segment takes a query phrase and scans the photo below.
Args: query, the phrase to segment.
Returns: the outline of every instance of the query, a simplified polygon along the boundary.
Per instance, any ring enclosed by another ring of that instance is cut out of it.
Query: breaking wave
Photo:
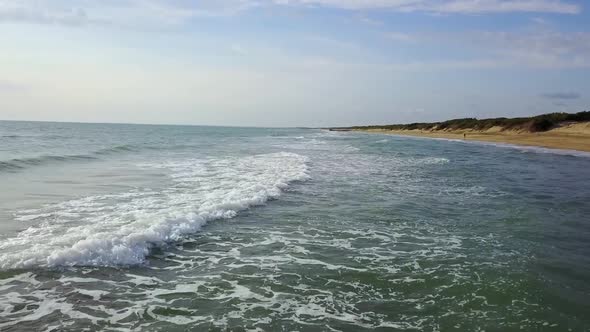
[[[281,152],[240,158],[173,161],[143,166],[169,170],[172,186],[157,190],[148,189],[108,195],[92,196],[60,203],[33,210],[20,211],[16,218],[21,221],[35,221],[36,225],[20,233],[16,237],[5,239],[0,245],[0,269],[39,267],[70,266],[109,266],[141,264],[154,246],[181,239],[188,234],[195,233],[210,220],[234,217],[240,211],[278,197],[291,182],[308,179],[307,158],[297,154]]]

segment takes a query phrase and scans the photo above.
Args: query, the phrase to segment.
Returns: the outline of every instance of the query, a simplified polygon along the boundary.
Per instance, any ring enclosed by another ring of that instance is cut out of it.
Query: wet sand
[[[537,146],[551,148],[577,150],[590,152],[590,122],[582,122],[584,123],[566,124],[546,132],[534,133],[526,131],[515,131],[503,130],[495,127],[485,131],[467,130],[436,130],[432,131],[418,130],[391,130],[377,129],[355,130],[356,131],[370,132],[377,133],[438,138],[459,139],[495,142],[505,143],[518,145]]]

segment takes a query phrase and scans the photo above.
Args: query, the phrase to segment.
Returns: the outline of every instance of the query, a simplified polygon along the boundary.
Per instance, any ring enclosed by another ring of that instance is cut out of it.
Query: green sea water
[[[467,142],[316,130],[11,122],[0,122],[0,331],[562,331],[590,330],[590,153]]]

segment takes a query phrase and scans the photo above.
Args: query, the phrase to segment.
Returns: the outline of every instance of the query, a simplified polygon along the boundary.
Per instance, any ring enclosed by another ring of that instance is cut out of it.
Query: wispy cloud
[[[37,5],[31,2],[27,4],[27,1],[18,2],[12,1],[0,1],[0,22],[23,22],[34,23],[53,24],[76,25],[85,24],[89,19],[85,10],[81,7],[69,7],[61,8],[57,7],[51,8],[45,7],[43,4]]]
[[[411,35],[406,33],[396,32],[389,32],[386,34],[386,38],[396,41],[403,41],[405,42],[414,40],[414,37]]]
[[[227,0],[212,1],[208,0],[201,1],[196,4],[185,1],[161,0],[123,0],[119,1],[65,0],[0,0],[0,22],[18,22],[48,24],[75,25],[86,25],[93,24],[127,26],[142,24],[160,24],[170,25],[181,24],[198,17],[227,16],[236,14],[250,8],[257,7],[257,3],[253,1]]]
[[[395,45],[396,49],[403,49],[402,53],[415,54],[413,57],[400,57],[380,52],[359,41],[353,42],[346,40],[315,36],[296,41],[300,45],[305,45],[306,53],[294,52],[287,47],[274,47],[249,44],[247,55],[257,59],[264,59],[264,65],[268,66],[274,61],[280,63],[279,67],[286,68],[291,65],[309,68],[346,71],[350,70],[371,72],[390,71],[421,71],[458,70],[533,69],[538,70],[585,69],[590,68],[590,32],[567,32],[552,30],[521,29],[509,32],[491,31],[468,31],[449,33],[431,32],[427,33],[391,32],[385,33],[383,37]],[[246,55],[242,44],[232,44],[232,50],[237,54]],[[573,94],[546,94],[545,98],[551,96],[555,99],[568,97],[572,100]],[[434,56],[424,55],[423,48],[440,50]]]
[[[487,32],[480,32],[472,33],[469,37],[472,44],[482,49],[487,50],[503,58],[528,66],[544,67],[548,68],[581,67],[590,67],[590,33],[586,32],[572,32],[546,31]]]
[[[568,2],[553,0],[456,0],[454,1],[430,1],[426,3],[416,5],[413,9],[417,10],[422,9],[422,10],[445,13],[497,13],[518,12],[574,14],[580,13],[582,9],[579,5]]]
[[[547,13],[577,14],[581,11],[581,7],[576,4],[559,0],[335,0],[275,0],[274,2],[278,4],[318,6],[348,9],[387,9],[407,12],[420,11],[442,13],[461,13],[465,14],[476,13],[530,12]]]
[[[384,25],[384,22],[381,21],[373,18],[368,17],[369,16],[362,16],[358,17],[358,21],[359,21],[365,24],[376,27],[380,27]]]
[[[580,94],[572,92],[553,92],[549,93],[544,93],[540,95],[544,98],[559,100],[567,100],[578,99],[581,97]]]
[[[443,53],[439,53],[439,63],[468,63],[470,67],[479,63],[485,68],[494,67],[512,67],[558,69],[563,68],[590,68],[590,32],[568,32],[548,29],[522,29],[511,31],[465,31],[450,33],[441,33],[435,32],[410,34],[394,32],[385,35],[387,39],[398,41],[413,41],[413,45],[438,47],[442,50],[449,49],[461,49],[465,52],[460,56],[465,60],[455,61]]]
[[[333,8],[345,10],[385,10],[403,12],[423,12],[449,14],[476,14],[518,12],[576,14],[581,12],[581,6],[570,1],[560,0],[205,0],[196,2],[176,0],[122,0],[118,1],[66,0],[0,0],[0,22],[19,22],[72,25],[97,24],[106,24],[129,25],[141,23],[160,24],[179,24],[198,17],[209,16],[224,16],[233,15],[256,8],[265,7],[278,7]]]

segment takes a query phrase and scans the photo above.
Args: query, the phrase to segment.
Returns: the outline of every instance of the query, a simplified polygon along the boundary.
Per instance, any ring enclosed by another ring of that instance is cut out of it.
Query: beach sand
[[[494,127],[484,131],[469,130],[436,130],[432,131],[420,130],[395,130],[373,129],[358,129],[354,131],[372,132],[375,133],[440,138],[459,139],[505,143],[518,145],[537,146],[551,148],[577,150],[590,152],[590,122],[581,122],[583,123],[566,124],[546,132],[534,133],[526,131],[519,131],[501,130],[501,128]]]

